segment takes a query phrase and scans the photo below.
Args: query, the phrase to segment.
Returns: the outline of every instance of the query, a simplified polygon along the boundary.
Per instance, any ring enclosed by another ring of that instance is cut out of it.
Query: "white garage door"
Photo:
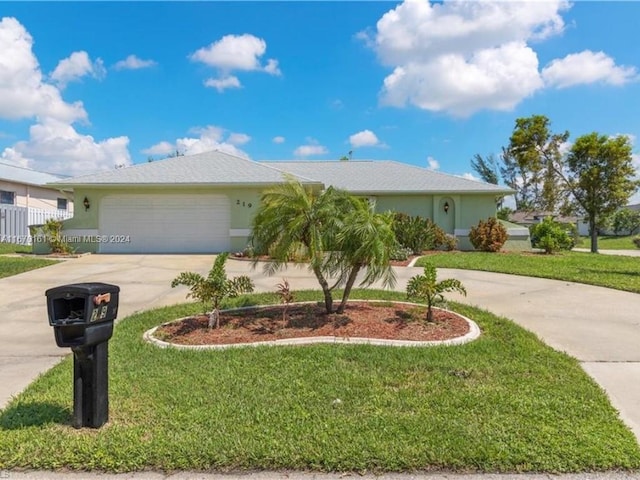
[[[229,250],[230,209],[228,197],[221,195],[152,194],[146,195],[110,195],[102,199],[100,206],[99,232],[100,238],[99,252],[104,253],[215,253]]]

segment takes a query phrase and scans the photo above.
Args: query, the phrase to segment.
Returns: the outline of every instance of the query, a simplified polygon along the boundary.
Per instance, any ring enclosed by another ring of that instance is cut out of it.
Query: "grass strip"
[[[565,252],[552,255],[547,255],[539,253],[517,253],[461,252],[451,252],[431,253],[421,258],[416,262],[416,266],[423,266],[426,261],[430,262],[439,268],[449,268],[475,270],[554,279],[581,283],[640,293],[640,257],[612,256],[578,252]]]

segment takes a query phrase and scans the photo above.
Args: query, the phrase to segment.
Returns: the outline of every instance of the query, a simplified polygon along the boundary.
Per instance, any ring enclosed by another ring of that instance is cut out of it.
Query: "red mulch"
[[[469,332],[468,322],[456,313],[444,310],[434,309],[434,322],[426,323],[426,307],[389,302],[383,303],[349,301],[344,314],[327,314],[323,305],[316,304],[290,305],[286,312],[286,319],[282,319],[284,306],[280,305],[264,308],[221,313],[221,328],[209,329],[207,315],[191,317],[160,327],[156,332],[155,336],[169,342],[186,345],[229,344],[276,340],[280,339],[318,336],[357,337],[422,341],[445,340],[462,336]]]

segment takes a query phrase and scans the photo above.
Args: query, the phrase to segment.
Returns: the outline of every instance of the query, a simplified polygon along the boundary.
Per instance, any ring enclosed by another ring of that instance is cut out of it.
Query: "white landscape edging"
[[[157,329],[165,325],[179,322],[190,317],[174,320],[149,329],[143,335],[144,340],[160,348],[173,348],[183,350],[222,350],[232,348],[268,346],[292,346],[324,343],[345,344],[363,344],[379,346],[412,347],[448,346],[461,345],[477,339],[480,335],[480,329],[474,321],[456,312],[455,313],[469,324],[469,332],[462,336],[446,340],[420,341],[381,339],[362,337],[340,337],[332,336],[304,337],[245,343],[198,345],[186,345],[170,343],[157,339],[154,335]],[[256,309],[256,306],[227,310],[227,312],[251,309]],[[392,303],[409,304],[419,306],[425,305],[394,301]],[[258,308],[271,308],[278,305],[265,305]],[[317,303],[315,302],[299,302],[296,304],[307,303]],[[370,300],[355,300],[372,302]]]

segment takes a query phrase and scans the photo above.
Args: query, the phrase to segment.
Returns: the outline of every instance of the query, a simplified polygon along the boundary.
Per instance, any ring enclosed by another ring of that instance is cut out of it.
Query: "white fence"
[[[9,205],[0,205],[0,242],[5,243],[14,243],[24,245],[29,245],[33,242],[28,227],[31,225],[38,225],[43,224],[49,219],[53,218],[62,220],[67,219],[72,217],[72,213],[65,210],[47,210],[34,208],[20,207]]]

